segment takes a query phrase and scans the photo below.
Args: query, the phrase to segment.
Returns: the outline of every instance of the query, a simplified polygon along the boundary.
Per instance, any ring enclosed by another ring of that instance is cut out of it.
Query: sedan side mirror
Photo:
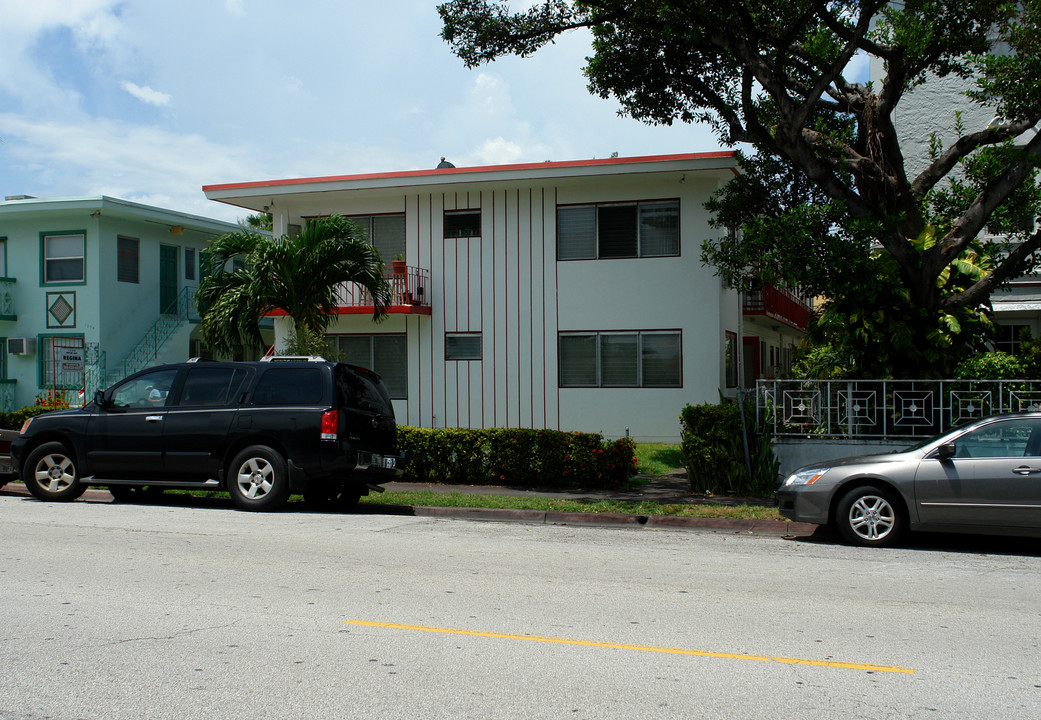
[[[96,390],[93,399],[95,404],[102,408],[106,407],[105,406],[105,395],[103,390]]]
[[[946,460],[955,456],[958,448],[954,442],[948,442],[937,447],[936,452],[936,457],[941,460]]]

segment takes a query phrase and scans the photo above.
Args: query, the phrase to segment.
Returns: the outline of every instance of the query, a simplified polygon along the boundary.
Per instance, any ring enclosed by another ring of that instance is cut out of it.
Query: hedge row
[[[748,441],[749,462],[746,464],[741,412],[737,404],[729,402],[717,405],[706,404],[685,406],[680,416],[682,437],[681,448],[693,491],[759,497],[766,497],[775,490],[778,478],[779,463],[775,456],[770,438],[757,430],[754,404],[746,404],[744,418]]]
[[[398,449],[405,454],[404,481],[479,485],[483,484],[522,487],[588,488],[624,488],[636,466],[635,447],[630,439],[607,441],[599,434],[529,429],[432,429],[398,426]]]

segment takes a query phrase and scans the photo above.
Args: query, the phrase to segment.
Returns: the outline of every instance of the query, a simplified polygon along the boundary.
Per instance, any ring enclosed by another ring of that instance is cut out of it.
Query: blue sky
[[[458,166],[573,159],[716,150],[719,145],[706,127],[683,125],[655,127],[617,116],[618,103],[590,96],[580,70],[590,49],[587,35],[574,32],[528,59],[509,58],[469,71],[442,40],[435,0],[124,0],[0,0],[0,196],[23,194],[56,197],[104,194],[226,220],[240,219],[244,212],[204,199],[203,184],[414,169],[434,167],[443,155]]]

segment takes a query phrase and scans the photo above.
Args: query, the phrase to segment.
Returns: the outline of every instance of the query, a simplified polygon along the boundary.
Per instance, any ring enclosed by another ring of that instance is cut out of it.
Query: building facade
[[[82,391],[88,399],[94,390],[148,365],[187,358],[198,341],[194,295],[199,283],[201,252],[214,237],[240,228],[231,224],[103,196],[59,199],[7,198],[0,206],[0,410],[10,410],[33,404],[40,395],[54,388],[74,400]]]
[[[382,374],[392,394],[399,423],[424,427],[521,427],[604,432],[606,436],[671,441],[679,436],[678,414],[685,403],[717,402],[721,392],[733,394],[740,379],[743,303],[700,261],[701,241],[713,234],[703,202],[737,172],[733,153],[716,153],[415,171],[206,186],[207,198],[274,215],[274,234],[292,234],[310,218],[336,213],[351,217],[366,230],[388,265],[395,298],[385,321],[373,324],[369,299],[346,287],[329,335],[343,359],[371,367]],[[772,317],[761,334],[783,344]],[[277,319],[276,344],[290,331],[287,319]]]

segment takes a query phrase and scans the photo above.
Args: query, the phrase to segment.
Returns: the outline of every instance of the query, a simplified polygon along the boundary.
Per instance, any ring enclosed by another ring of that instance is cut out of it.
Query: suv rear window
[[[382,415],[388,415],[392,416],[393,412],[388,391],[383,383],[374,376],[369,376],[342,366],[337,368],[336,374],[341,403],[346,407]]]
[[[254,391],[252,401],[254,405],[319,405],[323,399],[323,387],[321,371],[317,368],[271,368],[261,376]]]

